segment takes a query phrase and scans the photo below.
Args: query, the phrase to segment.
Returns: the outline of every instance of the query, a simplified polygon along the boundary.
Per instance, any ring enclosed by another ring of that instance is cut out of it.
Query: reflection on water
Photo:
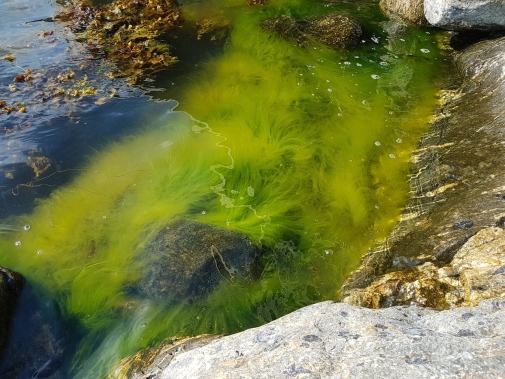
[[[207,2],[224,13],[233,25],[223,55],[210,59],[197,71],[183,78],[184,85],[155,95],[159,98],[177,97],[181,104],[174,110],[175,102],[141,106],[142,114],[135,108],[141,101],[121,103],[121,114],[93,112],[81,116],[80,132],[68,132],[84,139],[91,146],[102,135],[94,125],[113,126],[116,115],[121,122],[135,118],[134,125],[142,125],[134,135],[110,144],[83,164],[71,182],[39,201],[33,212],[8,221],[0,242],[0,264],[16,269],[58,302],[64,316],[74,320],[86,331],[69,366],[75,377],[98,377],[123,355],[171,336],[205,333],[229,333],[264,323],[304,305],[324,299],[334,299],[341,282],[375,240],[385,237],[397,220],[407,193],[407,163],[434,105],[433,67],[439,58],[434,37],[421,30],[413,30],[383,21],[374,2],[343,2],[340,9],[354,10],[366,29],[361,45],[351,52],[331,50],[314,42],[304,47],[260,29],[261,20],[283,14],[307,17],[338,9],[340,3],[276,1],[265,7],[249,8],[243,1],[229,0],[226,4]],[[175,305],[141,296],[135,289],[146,264],[141,255],[156,235],[175,219],[184,219],[243,233],[262,248],[260,279],[239,283],[223,279],[212,294]],[[160,75],[157,83],[171,82]]]

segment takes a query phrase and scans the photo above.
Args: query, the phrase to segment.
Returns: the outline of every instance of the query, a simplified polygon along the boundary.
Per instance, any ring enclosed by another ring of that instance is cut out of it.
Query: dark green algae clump
[[[178,110],[168,109],[164,128],[144,127],[142,132],[108,148],[90,160],[87,170],[70,184],[54,192],[50,198],[41,201],[32,214],[8,222],[16,224],[18,230],[6,232],[0,242],[0,264],[15,269],[56,299],[67,316],[77,320],[86,332],[75,355],[72,372],[77,377],[100,377],[118,358],[172,336],[208,333],[229,333],[264,323],[312,302],[335,298],[339,285],[375,240],[385,237],[397,221],[408,190],[406,178],[410,153],[425,129],[434,104],[433,76],[429,68],[438,57],[433,37],[417,29],[394,30],[394,38],[404,39],[404,44],[394,44],[380,23],[364,20],[372,39],[350,51],[333,49],[313,39],[302,46],[260,26],[263,21],[288,14],[297,19],[311,19],[330,12],[324,3],[305,1],[271,1],[266,5],[251,7],[241,0],[188,4],[189,14],[200,6],[216,9],[231,23],[224,52],[201,65],[200,71],[186,76],[186,85],[169,94],[181,101]],[[141,253],[157,234],[177,217],[243,233],[262,249],[261,272],[257,280],[236,283],[223,279],[208,296],[174,305],[136,295],[134,290],[145,267]]]

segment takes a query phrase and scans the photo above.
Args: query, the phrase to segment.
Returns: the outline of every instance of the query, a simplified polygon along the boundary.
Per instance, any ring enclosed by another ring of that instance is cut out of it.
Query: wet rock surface
[[[311,39],[324,44],[333,49],[348,48],[355,46],[358,42],[362,32],[360,24],[348,16],[337,14],[328,14],[305,20],[297,20],[289,16],[285,15],[263,21],[261,25],[264,30],[274,31],[283,38],[290,40],[295,40],[301,45],[306,45]]]
[[[430,24],[439,27],[451,30],[496,30],[505,29],[505,3],[501,0],[484,0],[474,1],[452,0],[424,0],[425,15]]]
[[[455,63],[464,79],[460,90],[445,92],[448,98],[421,146],[414,154],[411,187],[413,195],[400,222],[387,240],[365,256],[360,267],[342,287],[342,300],[353,304],[378,307],[411,302],[441,308],[461,304],[473,304],[487,296],[485,290],[469,293],[469,288],[479,287],[472,284],[465,284],[465,276],[474,276],[469,272],[465,274],[454,267],[464,267],[464,263],[454,263],[458,254],[476,241],[488,235],[500,235],[494,226],[502,226],[505,214],[505,175],[502,164],[505,154],[505,107],[503,101],[505,94],[504,74],[505,60],[505,38],[477,43],[458,55]],[[433,285],[437,288],[432,302],[423,304],[421,292],[434,290]],[[498,251],[502,245],[501,237],[495,237],[486,247],[490,251]],[[492,290],[488,296],[496,296]],[[480,256],[486,261],[490,257]]]
[[[221,337],[216,335],[201,335],[203,336],[192,337],[167,341],[156,347],[144,350],[124,359],[116,365],[109,376],[112,379],[129,378],[133,379],[148,378],[157,378],[170,363],[174,357],[186,351],[189,351],[203,346]]]
[[[226,280],[232,283],[248,281],[257,276],[262,271],[258,271],[257,259],[260,255],[261,249],[245,236],[238,232],[218,228],[213,226],[191,221],[179,220],[162,229],[145,248],[140,256],[146,267],[138,284],[138,290],[142,296],[169,301],[180,302],[206,296],[213,291],[222,280]]]
[[[419,25],[426,25],[427,21],[424,15],[424,0],[380,0],[379,5],[383,12],[390,16],[394,18],[398,18],[407,22]]]
[[[4,379],[17,379],[50,377],[56,379],[63,377],[55,373],[62,365],[64,354],[69,353],[65,340],[65,333],[71,332],[66,326],[57,308],[53,302],[44,302],[38,298],[30,285],[26,284],[18,300],[17,307],[12,323],[12,332],[3,357],[0,361],[0,377]]]
[[[325,302],[308,306],[261,327],[218,339],[205,345],[172,357],[168,353],[170,362],[163,370],[156,371],[154,365],[134,373],[130,372],[117,378],[287,378],[295,377],[312,378],[370,378],[379,376],[387,378],[430,377],[503,378],[505,361],[505,300],[489,300],[473,308],[461,308],[445,311],[439,311],[415,307],[393,307],[376,311],[340,303]]]
[[[0,266],[0,358],[1,358],[7,345],[10,334],[11,324],[16,307],[17,302],[24,284],[24,280],[20,274]]]
[[[372,308],[381,308],[396,305],[407,305],[412,304],[440,309],[445,309],[457,306],[474,306],[483,300],[494,298],[505,298],[505,230],[497,227],[483,229],[469,239],[457,253],[449,265],[442,266],[435,260],[430,260],[427,256],[425,261],[418,259],[414,260],[404,257],[396,257],[393,262],[393,266],[405,270],[387,273],[362,290],[352,291],[344,301]]]

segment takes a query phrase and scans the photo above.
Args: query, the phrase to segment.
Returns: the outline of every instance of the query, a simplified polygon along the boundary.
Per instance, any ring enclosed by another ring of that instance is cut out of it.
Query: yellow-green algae
[[[78,319],[87,331],[74,360],[75,377],[96,377],[105,372],[110,364],[126,354],[170,336],[204,333],[228,333],[265,322],[311,302],[335,298],[340,283],[375,240],[383,238],[397,221],[408,190],[406,178],[409,155],[425,127],[435,101],[430,66],[437,53],[420,51],[422,41],[433,41],[419,30],[405,36],[415,51],[399,51],[369,42],[352,52],[336,51],[315,43],[302,47],[259,29],[260,21],[284,13],[311,16],[325,8],[308,1],[271,1],[268,7],[250,8],[241,0],[212,3],[231,20],[231,32],[223,55],[209,60],[181,91],[178,111],[167,111],[166,126],[157,129],[146,126],[142,132],[108,148],[93,158],[80,176],[38,204],[33,213],[14,221],[17,231],[7,231],[0,242],[0,264],[14,269],[55,296],[66,315]],[[266,249],[262,279],[249,285],[233,285],[225,280],[208,299],[172,307],[149,300],[132,298],[129,291],[136,284],[142,263],[138,254],[153,235],[176,216],[243,232]]]

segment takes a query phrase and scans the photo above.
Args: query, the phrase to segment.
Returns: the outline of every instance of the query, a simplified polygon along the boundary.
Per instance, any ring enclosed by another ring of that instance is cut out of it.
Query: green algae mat
[[[436,106],[436,77],[443,65],[434,31],[407,27],[383,18],[374,1],[271,1],[261,6],[250,6],[242,0],[181,4],[181,15],[192,18],[210,8],[226,21],[226,42],[222,52],[206,60],[180,80],[178,88],[156,96],[170,98],[161,128],[145,123],[136,133],[98,152],[78,177],[39,202],[31,214],[5,220],[11,230],[4,230],[0,243],[0,264],[22,273],[31,284],[57,303],[65,317],[75,321],[83,331],[72,359],[65,366],[71,377],[99,377],[123,356],[167,338],[208,333],[231,333],[264,323],[303,306],[322,300],[336,299],[339,286],[373,243],[385,238],[399,218],[409,190],[407,180],[409,159]],[[139,295],[135,289],[147,264],[142,257],[151,240],[175,220],[185,220],[243,234],[260,250],[260,271],[246,281],[234,281],[225,275],[209,294],[175,303]],[[303,43],[263,27],[265,21],[286,15],[295,20],[306,20],[329,13],[349,16],[361,23],[363,30],[354,47],[332,48],[307,36]],[[155,79],[163,86],[163,71]]]

